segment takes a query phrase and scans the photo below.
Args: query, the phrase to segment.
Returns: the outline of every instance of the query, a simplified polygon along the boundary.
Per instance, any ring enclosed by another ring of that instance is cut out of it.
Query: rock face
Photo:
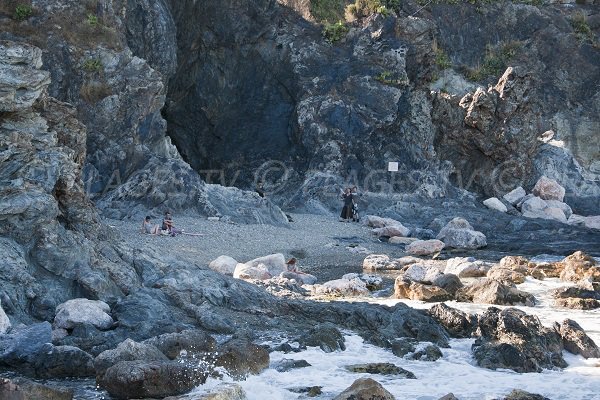
[[[446,246],[459,249],[478,249],[487,245],[486,236],[482,233],[474,230],[470,223],[463,218],[457,217],[450,221],[440,232],[437,236],[437,239],[443,241]]]
[[[393,400],[396,398],[390,393],[378,382],[370,378],[359,378],[349,387],[337,396],[332,399],[335,400]]]
[[[541,372],[542,368],[552,368],[556,367],[563,368],[567,365],[562,356],[562,339],[555,330],[543,327],[538,318],[516,309],[510,308],[502,310],[492,307],[478,317],[478,328],[476,333],[479,337],[473,345],[473,352],[478,365],[489,369],[506,368],[519,372]]]

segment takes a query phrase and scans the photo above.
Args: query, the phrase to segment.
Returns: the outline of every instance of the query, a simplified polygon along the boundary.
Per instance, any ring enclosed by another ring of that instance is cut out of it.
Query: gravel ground
[[[116,227],[131,246],[140,248],[149,247],[159,248],[184,259],[207,265],[211,261],[221,255],[229,255],[242,263],[258,257],[274,253],[282,253],[287,257],[296,257],[302,270],[317,276],[320,282],[339,278],[345,273],[362,271],[362,261],[367,254],[355,251],[362,247],[374,253],[384,253],[396,258],[404,255],[404,246],[385,243],[380,241],[370,233],[370,229],[361,223],[346,223],[327,216],[300,214],[292,214],[293,221],[287,228],[267,225],[241,225],[207,220],[203,218],[174,216],[175,225],[186,232],[200,233],[205,236],[196,236],[180,235],[176,237],[145,235],[140,233],[141,221],[132,221],[106,220],[107,224]]]

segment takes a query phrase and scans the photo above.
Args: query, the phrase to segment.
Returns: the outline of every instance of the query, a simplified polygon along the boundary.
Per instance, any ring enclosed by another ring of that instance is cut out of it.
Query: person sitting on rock
[[[151,222],[151,218],[150,216],[146,216],[143,222],[142,227],[142,233],[154,235],[156,235],[160,233],[160,229],[158,224],[154,224]]]
[[[162,226],[162,231],[172,236],[183,233],[183,230],[181,230],[177,229],[174,225],[172,216],[170,212],[166,211],[163,219]]]

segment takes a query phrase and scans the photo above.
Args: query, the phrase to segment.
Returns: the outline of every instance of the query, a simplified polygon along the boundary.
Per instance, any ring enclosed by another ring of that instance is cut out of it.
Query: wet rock
[[[512,391],[505,397],[501,400],[550,400],[550,399],[544,396],[537,394],[530,393],[522,390],[520,390],[516,389]]]
[[[176,333],[168,333],[145,340],[143,344],[149,345],[157,348],[162,353],[172,360],[184,356],[191,356],[216,351],[216,342],[214,338],[203,331],[192,329],[183,331]]]
[[[304,368],[312,365],[305,360],[287,359],[282,359],[282,360],[272,365],[272,368],[280,372],[286,372],[295,369]]]
[[[207,372],[195,365],[190,365],[172,361],[122,361],[108,369],[102,377],[98,380],[98,384],[116,398],[162,398],[182,394],[205,382],[207,377]]]
[[[209,268],[215,271],[219,272],[223,274],[232,276],[238,263],[236,260],[231,257],[223,255],[217,258],[209,263]]]
[[[247,400],[246,392],[244,390],[241,386],[235,383],[222,383],[202,394],[191,393],[186,395],[171,397],[166,397],[165,400]]]
[[[392,342],[392,353],[399,357],[403,357],[409,354],[414,353],[419,342],[417,340],[409,338],[398,338]]]
[[[142,343],[138,343],[130,339],[127,339],[121,343],[114,349],[105,351],[101,353],[95,358],[93,363],[96,374],[97,377],[101,378],[108,369],[119,362],[124,361],[168,361],[168,358],[157,348],[149,344]]]
[[[331,400],[393,400],[396,398],[389,392],[378,382],[370,378],[358,378],[351,386],[335,397]]]
[[[453,296],[451,295],[445,290],[440,287],[431,285],[425,285],[417,282],[413,282],[401,276],[396,278],[394,288],[394,297],[399,299],[406,298],[414,300],[429,302],[433,302],[450,300]]]
[[[526,196],[526,191],[520,186],[508,193],[503,196],[504,200],[505,200],[514,206],[518,204],[521,199]]]
[[[287,389],[293,393],[295,393],[304,394],[309,397],[314,397],[318,396],[322,394],[322,386],[310,386],[308,387],[295,387],[289,388]]]
[[[433,345],[426,345],[426,346],[414,352],[411,357],[412,359],[422,361],[435,361],[443,357],[441,350],[437,346]]]
[[[466,338],[471,337],[476,327],[476,317],[470,314],[467,314],[457,309],[452,308],[443,303],[435,305],[428,310],[428,313],[445,328],[452,337],[461,338]]]
[[[339,279],[326,282],[320,285],[316,285],[313,289],[313,294],[320,296],[352,297],[359,296],[366,296],[370,294],[370,292],[365,282],[357,277],[352,279]]]
[[[336,351],[342,351],[346,349],[345,340],[341,332],[331,323],[324,323],[317,326],[309,332],[308,332],[306,336],[302,338],[302,344],[306,346],[316,346],[325,352],[328,353]]]
[[[577,282],[586,278],[592,278],[593,281],[600,282],[600,267],[594,258],[583,252],[577,251],[566,258],[557,265],[558,268],[562,270],[560,274],[560,279],[566,281]]]
[[[93,357],[79,348],[71,346],[57,346],[47,343],[42,347],[33,360],[34,376],[41,378],[52,378],[89,377],[94,376]]]
[[[566,319],[561,324],[555,323],[554,327],[559,333],[563,340],[564,349],[574,354],[579,354],[586,358],[600,358],[600,350],[593,340],[587,335],[578,323],[570,319]]]
[[[413,373],[395,365],[391,363],[370,363],[366,364],[357,364],[349,365],[345,366],[345,369],[351,372],[360,373],[376,374],[385,375],[400,375],[408,379],[416,379],[416,377]]]
[[[450,347],[448,343],[449,338],[448,334],[443,327],[427,314],[423,311],[411,309],[407,307],[402,307],[393,312],[389,327],[388,325],[384,331],[394,332],[393,337],[395,338],[400,337],[413,338],[421,342],[430,342],[444,348]]]
[[[218,348],[218,354],[214,365],[224,367],[231,376],[236,379],[244,379],[247,375],[252,374],[256,375],[269,367],[269,355],[268,351],[244,338],[230,340]]]
[[[110,307],[104,302],[85,299],[72,299],[57,306],[56,313],[53,324],[55,328],[72,329],[77,325],[84,324],[90,324],[98,329],[103,330],[109,329],[113,325],[114,321],[110,315]]]
[[[444,273],[456,275],[461,278],[478,277],[484,277],[492,266],[492,265],[481,261],[477,261],[471,257],[456,257],[447,260]]]
[[[0,378],[0,399],[7,400],[73,400],[73,391],[70,389],[59,387],[49,386],[21,378],[12,379]]]
[[[448,393],[450,394],[445,395],[438,399],[439,400],[460,400],[452,393]]]
[[[473,352],[478,365],[488,369],[507,368],[519,372],[540,372],[545,368],[563,368],[567,365],[562,356],[562,340],[559,334],[553,329],[545,328],[537,317],[527,314],[520,310],[512,308],[501,310],[490,306],[487,311],[478,316],[477,329],[476,333],[479,337],[472,346]]]
[[[539,197],[544,200],[556,200],[562,202],[564,199],[565,193],[565,189],[556,181],[545,176],[541,176],[536,183],[532,191],[534,195]]]
[[[522,305],[531,306],[535,305],[535,296],[517,289],[515,285],[503,283],[492,279],[484,278],[469,285],[459,290],[456,295],[457,301],[471,302],[485,304],[512,305]]]
[[[435,254],[440,252],[445,246],[443,242],[439,240],[434,239],[430,240],[418,240],[411,243],[407,245],[405,250],[408,254],[415,255],[420,255],[422,256]]]
[[[461,249],[478,249],[487,245],[486,236],[482,233],[474,230],[470,223],[463,218],[457,217],[450,221],[440,232],[437,236],[436,239],[443,241],[446,247]]]
[[[507,207],[497,198],[495,196],[484,201],[483,202],[484,205],[490,209],[496,210],[505,213],[508,211]]]

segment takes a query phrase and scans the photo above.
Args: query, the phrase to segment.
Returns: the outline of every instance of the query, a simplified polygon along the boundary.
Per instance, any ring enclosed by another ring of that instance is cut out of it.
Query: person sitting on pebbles
[[[170,212],[166,210],[162,223],[162,231],[172,236],[183,233],[183,230],[177,229],[174,225],[172,216]]]
[[[147,215],[144,219],[142,226],[142,233],[154,235],[156,235],[160,234],[160,228],[158,224],[153,224],[151,221],[151,217]]]

